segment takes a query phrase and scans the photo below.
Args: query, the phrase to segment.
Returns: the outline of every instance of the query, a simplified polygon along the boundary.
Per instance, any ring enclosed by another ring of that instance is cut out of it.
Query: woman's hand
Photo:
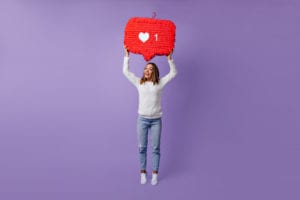
[[[168,60],[172,60],[172,55],[174,50],[173,48],[168,56],[167,55]]]
[[[129,51],[126,46],[124,46],[125,56],[128,57],[129,57]]]

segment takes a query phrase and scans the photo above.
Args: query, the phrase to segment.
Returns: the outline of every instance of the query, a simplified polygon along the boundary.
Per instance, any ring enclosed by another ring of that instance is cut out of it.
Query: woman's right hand
[[[129,51],[126,46],[124,46],[125,56],[128,57],[129,57]]]

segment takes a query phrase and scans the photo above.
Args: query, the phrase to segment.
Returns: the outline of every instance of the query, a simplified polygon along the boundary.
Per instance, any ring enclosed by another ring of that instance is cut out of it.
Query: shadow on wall
[[[175,62],[178,70],[178,74],[173,83],[172,81],[170,89],[172,94],[172,97],[165,96],[165,101],[172,102],[172,104],[165,104],[164,109],[168,111],[164,115],[166,116],[164,120],[167,127],[165,129],[165,135],[163,132],[162,137],[166,137],[161,141],[166,144],[163,145],[165,151],[162,156],[163,159],[162,168],[163,173],[160,175],[167,177],[172,175],[170,174],[179,174],[188,170],[193,164],[193,157],[197,156],[198,152],[195,152],[195,149],[199,151],[199,145],[201,149],[202,136],[201,135],[201,110],[203,110],[202,96],[206,86],[204,76],[205,76],[204,69],[204,63],[201,61],[197,62],[192,59],[176,59]]]

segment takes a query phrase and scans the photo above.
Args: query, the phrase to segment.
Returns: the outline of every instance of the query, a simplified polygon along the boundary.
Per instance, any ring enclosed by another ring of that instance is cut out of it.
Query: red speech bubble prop
[[[164,20],[152,18],[142,18],[137,17],[129,19],[125,28],[124,44],[130,52],[144,55],[144,60],[148,61],[152,59],[156,55],[169,55],[174,48],[175,38],[175,32],[176,26],[172,21],[168,20]]]

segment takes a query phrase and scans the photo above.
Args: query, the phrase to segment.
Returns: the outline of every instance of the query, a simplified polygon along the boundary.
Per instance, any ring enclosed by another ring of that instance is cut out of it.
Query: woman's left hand
[[[172,60],[172,55],[174,50],[173,48],[168,56],[167,55],[168,60]]]

